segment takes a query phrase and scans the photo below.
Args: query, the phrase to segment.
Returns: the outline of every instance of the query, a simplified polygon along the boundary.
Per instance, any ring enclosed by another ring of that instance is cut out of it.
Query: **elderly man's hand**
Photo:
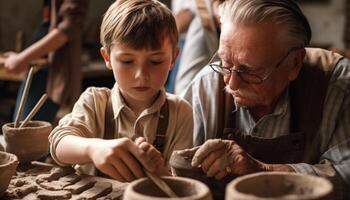
[[[237,175],[242,175],[261,171],[265,171],[268,169],[268,165],[261,162],[255,159],[242,149],[238,144],[231,140],[212,139],[205,142],[202,146],[193,148],[191,152],[191,150],[189,150],[182,152],[188,156],[193,155],[192,166],[201,167],[206,174],[210,177],[214,177],[217,179],[221,179],[230,173]]]

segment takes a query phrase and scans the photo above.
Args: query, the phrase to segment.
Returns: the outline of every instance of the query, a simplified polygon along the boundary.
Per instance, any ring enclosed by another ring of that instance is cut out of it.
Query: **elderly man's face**
[[[289,81],[294,80],[298,74],[300,67],[300,59],[302,60],[303,54],[299,50],[288,52],[292,46],[285,36],[287,32],[281,31],[281,26],[270,23],[264,23],[248,25],[238,24],[234,24],[231,22],[222,22],[221,31],[220,44],[218,54],[222,61],[224,67],[242,71],[253,74],[263,78],[269,75],[263,82],[258,84],[254,83],[249,83],[245,81],[235,72],[223,77],[226,84],[226,91],[230,93],[235,99],[237,106],[258,107],[273,106],[287,86]]]

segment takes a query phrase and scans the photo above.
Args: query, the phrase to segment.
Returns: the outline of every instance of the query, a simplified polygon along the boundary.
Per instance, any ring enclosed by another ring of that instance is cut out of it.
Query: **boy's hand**
[[[147,157],[157,166],[157,170],[155,173],[159,176],[169,176],[170,174],[169,170],[166,168],[164,160],[162,157],[161,153],[152,145],[146,141],[146,139],[142,137],[138,137],[135,141],[136,145],[140,148],[145,152]]]
[[[128,138],[119,138],[121,139],[105,140],[101,140],[92,144],[89,150],[89,154],[92,161],[97,168],[104,173],[119,181],[125,182],[129,182],[134,180],[145,176],[142,169],[143,167],[152,172],[155,172],[157,166],[155,162],[150,159],[146,152],[137,146],[133,141]],[[141,163],[141,167],[139,163]]]

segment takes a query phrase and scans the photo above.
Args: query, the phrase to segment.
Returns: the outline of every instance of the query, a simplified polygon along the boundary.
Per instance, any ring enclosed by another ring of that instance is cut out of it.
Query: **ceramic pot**
[[[225,199],[229,200],[233,199],[238,200],[286,200],[320,200],[331,199],[331,194],[333,187],[331,183],[324,178],[309,175],[284,172],[261,172],[240,177],[231,182],[226,188],[226,195]]]
[[[18,161],[17,157],[13,154],[0,151],[0,197],[3,196],[4,193],[7,189],[11,179],[14,174],[15,174],[18,163]]]
[[[125,200],[166,200],[174,199],[179,200],[212,200],[210,192],[206,185],[198,181],[192,179],[180,177],[173,177],[169,176],[169,177],[164,176],[162,178],[172,189],[178,196],[178,198],[172,198],[168,197],[148,178],[144,178],[136,180],[130,183],[126,188],[123,198]]]
[[[48,154],[49,146],[48,137],[52,129],[52,127],[50,123],[42,121],[30,121],[26,127],[20,128],[14,128],[14,123],[8,123],[3,125],[2,128],[3,133],[5,142],[5,151],[16,155],[21,163],[24,163],[36,160]]]

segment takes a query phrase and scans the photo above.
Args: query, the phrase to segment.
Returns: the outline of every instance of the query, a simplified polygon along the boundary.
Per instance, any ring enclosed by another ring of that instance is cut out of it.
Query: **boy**
[[[84,92],[76,103],[71,113],[64,117],[50,135],[50,150],[53,158],[61,165],[74,164],[84,164],[91,163],[102,172],[119,181],[130,181],[144,176],[143,168],[159,175],[170,175],[162,156],[163,155],[167,164],[173,150],[184,149],[192,146],[192,109],[188,103],[170,94],[166,94],[163,87],[170,69],[174,63],[178,52],[176,46],[178,39],[178,34],[175,22],[170,10],[161,3],[155,0],[118,0],[110,6],[103,19],[100,36],[102,45],[101,53],[108,69],[112,70],[116,81],[113,89],[91,87]],[[139,137],[134,142],[131,138]]]

